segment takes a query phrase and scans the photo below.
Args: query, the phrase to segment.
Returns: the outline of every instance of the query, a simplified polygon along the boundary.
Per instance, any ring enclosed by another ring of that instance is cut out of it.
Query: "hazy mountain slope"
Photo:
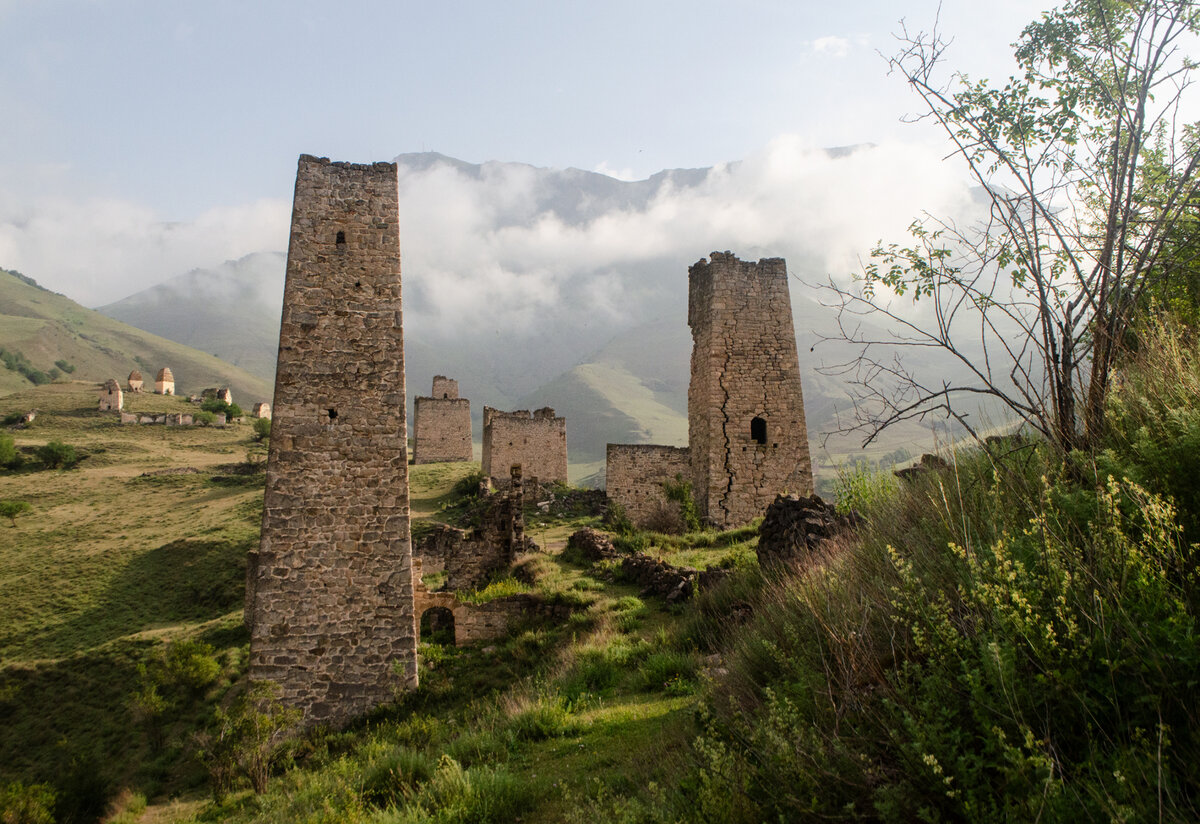
[[[197,269],[97,309],[102,314],[216,356],[270,382],[274,379],[285,262],[284,253],[263,251],[207,270]]]
[[[125,324],[83,307],[63,296],[32,285],[8,272],[0,270],[0,347],[19,351],[37,368],[47,372],[60,359],[75,367],[71,379],[102,381],[114,376],[123,382],[134,368],[141,370],[150,383],[160,367],[168,366],[173,370],[179,394],[198,392],[207,386],[231,386],[236,401],[245,405],[272,397],[272,386],[262,379],[210,355]],[[5,394],[30,387],[29,381],[12,371],[0,368],[0,392]]]

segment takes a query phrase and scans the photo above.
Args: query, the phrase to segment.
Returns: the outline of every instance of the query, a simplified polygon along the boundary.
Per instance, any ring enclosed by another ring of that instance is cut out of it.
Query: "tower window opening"
[[[751,438],[756,444],[765,445],[767,442],[767,430],[766,421],[760,417],[756,417],[751,420],[750,431]]]
[[[346,243],[346,237],[344,231],[338,231],[336,235],[336,244],[339,246],[344,246]]]
[[[337,419],[338,415],[336,408],[331,408],[327,409],[330,422],[332,422]]]

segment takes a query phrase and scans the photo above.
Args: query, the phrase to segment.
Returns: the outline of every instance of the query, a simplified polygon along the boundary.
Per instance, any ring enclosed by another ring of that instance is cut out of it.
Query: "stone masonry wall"
[[[567,481],[567,447],[564,417],[555,417],[553,409],[547,407],[531,413],[527,410],[504,412],[485,406],[483,417],[483,441],[482,472],[493,480],[504,481],[508,479],[511,466],[520,464],[526,482],[536,481],[543,483]]]
[[[441,375],[435,375],[432,381],[432,390],[431,395],[433,398],[446,399],[455,399],[459,398],[458,380],[451,379]]]
[[[609,500],[621,506],[631,521],[641,526],[662,507],[668,504],[663,491],[663,483],[681,475],[686,481],[691,479],[690,450],[684,447],[637,444],[611,444],[607,445],[606,464],[606,493]]]
[[[689,434],[694,492],[701,515],[713,524],[724,528],[742,525],[762,515],[778,493],[812,494],[813,486],[798,360],[785,261],[779,257],[745,263],[729,253],[712,252],[710,261],[701,260],[689,268],[689,323],[693,336],[689,398]]]
[[[469,400],[458,397],[457,381],[441,376],[434,376],[431,397],[417,397],[414,401],[414,416],[413,463],[418,464],[455,461],[470,461],[473,457],[471,434],[470,405]]]
[[[305,723],[339,725],[391,698],[396,687],[415,686],[417,678],[413,580],[409,520],[397,177],[395,164],[356,165],[303,155],[299,159],[289,245],[261,543],[249,566],[250,677],[279,684],[283,701],[303,711]]]

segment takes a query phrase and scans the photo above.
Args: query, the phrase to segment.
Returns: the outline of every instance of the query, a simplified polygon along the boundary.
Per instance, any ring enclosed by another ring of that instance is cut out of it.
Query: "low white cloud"
[[[846,38],[831,35],[822,37],[815,39],[812,43],[812,47],[814,52],[840,58],[847,56],[850,50],[851,45],[851,41]]]
[[[400,225],[407,323],[429,337],[483,333],[544,334],[586,319],[608,327],[684,312],[687,266],[712,251],[731,250],[743,258],[786,256],[792,272],[806,279],[847,278],[878,239],[903,239],[909,222],[924,211],[949,215],[964,214],[970,200],[966,178],[933,147],[896,143],[831,154],[794,136],[784,136],[745,159],[655,187],[647,181],[620,182],[579,171],[564,172],[505,162],[464,169],[442,162],[421,171],[400,170]],[[288,235],[289,203],[276,199],[213,209],[189,221],[173,223],[134,203],[111,200],[74,201],[60,198],[39,201],[19,210],[0,202],[0,266],[17,269],[87,305],[105,304],[198,267],[211,267],[256,251],[285,251]]]
[[[262,249],[276,249],[287,242],[290,206],[285,200],[265,199],[237,206],[213,208],[186,222],[167,221],[149,209],[129,201],[109,199],[74,200],[58,197],[39,200],[23,207],[0,203],[0,266],[21,271],[44,285],[90,307],[107,303],[198,267],[211,267]]]

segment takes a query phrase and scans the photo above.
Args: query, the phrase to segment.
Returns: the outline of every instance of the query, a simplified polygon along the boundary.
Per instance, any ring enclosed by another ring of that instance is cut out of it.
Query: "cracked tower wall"
[[[395,688],[416,686],[416,646],[408,490],[397,175],[394,163],[347,164],[301,155],[298,166],[287,266],[261,542],[248,570],[247,619],[251,631],[250,677],[278,683],[284,702],[303,711],[305,724],[340,724],[394,697]]]
[[[796,342],[792,318],[785,260],[777,257],[745,262],[730,253],[714,253],[690,267],[688,319],[693,338],[689,395],[689,436],[694,494],[701,516],[721,528],[742,525],[763,514],[778,492],[812,494],[813,485]]]
[[[457,381],[441,376],[434,376],[431,396],[414,398],[414,417],[413,464],[460,461],[471,461],[473,457],[471,434],[470,401],[459,397]]]

